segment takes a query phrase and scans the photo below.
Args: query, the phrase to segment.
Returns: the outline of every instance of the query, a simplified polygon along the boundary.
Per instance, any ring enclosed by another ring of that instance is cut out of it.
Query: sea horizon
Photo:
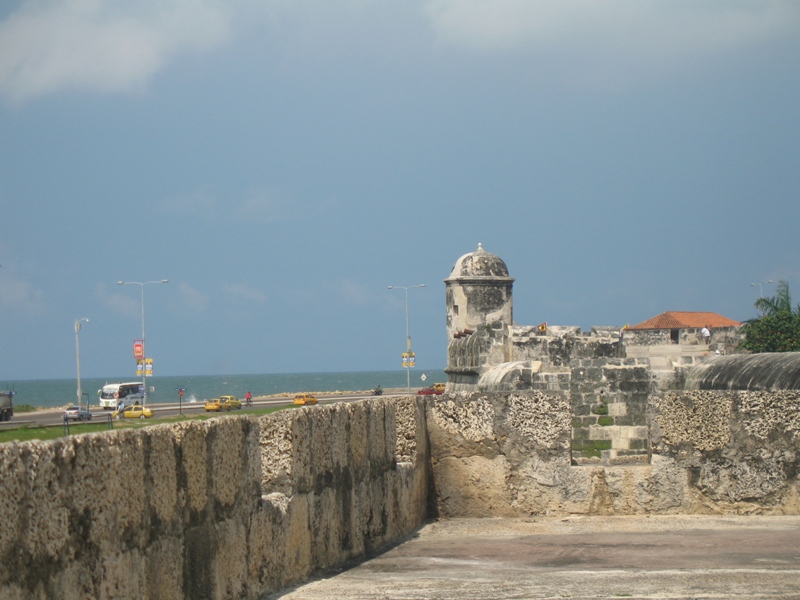
[[[178,388],[184,388],[183,402],[199,402],[222,395],[232,395],[243,397],[249,391],[256,397],[287,393],[314,392],[361,391],[372,389],[378,385],[384,388],[405,388],[407,384],[406,369],[386,371],[348,371],[211,375],[147,376],[148,404],[171,403],[179,401]],[[0,382],[0,388],[15,391],[14,403],[46,408],[60,407],[77,403],[77,377],[71,378],[35,379]],[[82,401],[90,406],[97,406],[99,388],[108,383],[141,381],[141,376],[125,377],[81,378]],[[410,386],[412,392],[437,382],[446,382],[443,369],[423,369],[413,368],[410,373]]]

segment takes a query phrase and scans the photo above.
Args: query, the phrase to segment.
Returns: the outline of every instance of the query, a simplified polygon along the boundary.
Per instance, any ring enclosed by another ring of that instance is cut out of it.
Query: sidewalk
[[[476,600],[508,598],[697,598],[800,599],[800,517],[757,517],[665,516],[643,517],[574,517],[558,518],[452,520],[428,524],[412,538],[381,555],[341,573],[311,581],[295,589],[272,595],[269,599],[441,599]]]

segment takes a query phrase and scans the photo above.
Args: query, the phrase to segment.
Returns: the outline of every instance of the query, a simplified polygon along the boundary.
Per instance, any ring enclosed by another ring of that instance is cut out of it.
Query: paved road
[[[12,419],[5,428],[21,425],[43,426],[48,425],[59,425],[63,423],[63,409],[54,409],[25,413],[16,413]],[[190,403],[185,401],[181,407],[178,403],[172,404],[154,404],[149,406],[155,413],[154,418],[172,416],[182,412],[186,414],[204,413],[204,402]],[[362,393],[345,395],[319,396],[320,403],[347,402],[358,400],[368,397],[373,397],[369,394]],[[262,407],[292,404],[293,398],[283,397],[258,400],[254,400],[255,408]],[[97,407],[90,407],[93,416],[92,423],[104,422],[112,411],[108,410],[103,410]],[[236,414],[240,412],[234,410],[228,414]]]
[[[403,599],[474,600],[513,598],[605,598],[800,599],[800,517],[745,517],[661,516],[657,517],[579,517],[518,520],[495,519],[442,521],[425,526],[416,536],[381,555],[341,573],[268,597],[281,600],[366,599],[397,600]]]

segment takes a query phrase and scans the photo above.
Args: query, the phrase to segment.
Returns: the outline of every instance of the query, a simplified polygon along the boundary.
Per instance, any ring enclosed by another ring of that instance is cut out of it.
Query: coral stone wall
[[[571,410],[563,395],[539,392],[516,392],[444,396],[429,400],[427,420],[439,514],[449,517],[474,517],[585,514],[708,513],[733,514],[800,514],[798,474],[800,467],[800,392],[759,393],[681,392],[650,396],[645,409],[643,432],[651,449],[650,461],[636,465],[574,464],[570,459]]]
[[[262,418],[230,417],[68,437],[53,441],[0,444],[0,598],[7,599],[255,599],[393,542],[417,528],[427,516],[478,517],[584,514],[710,513],[729,514],[800,514],[800,392],[670,392],[639,398],[640,390],[633,385],[634,402],[645,402],[642,427],[650,450],[649,461],[634,465],[574,463],[573,412],[568,392],[537,391],[458,394],[422,398],[384,399],[289,410]],[[621,391],[628,375],[637,383],[636,373],[622,369],[614,375]],[[578,368],[620,369],[627,365],[607,361]]]
[[[655,396],[651,404],[651,431],[653,452],[670,458],[680,468],[687,472],[690,493],[685,502],[687,512],[721,512],[746,513],[800,514],[798,475],[800,468],[800,390],[774,392],[671,392]]]
[[[390,542],[418,527],[428,515],[429,465],[423,400],[411,398],[399,400],[384,399],[283,411],[263,418],[231,417],[69,437],[52,441],[0,444],[0,594],[3,599],[143,598],[154,599],[255,598],[307,578],[312,572],[338,564]]]

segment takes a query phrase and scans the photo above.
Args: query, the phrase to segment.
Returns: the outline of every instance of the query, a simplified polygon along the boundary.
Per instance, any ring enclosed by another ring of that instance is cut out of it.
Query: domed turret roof
[[[480,277],[503,279],[508,279],[509,275],[507,267],[503,260],[496,255],[485,251],[479,242],[477,251],[475,251],[464,255],[457,260],[451,272],[449,279]]]

